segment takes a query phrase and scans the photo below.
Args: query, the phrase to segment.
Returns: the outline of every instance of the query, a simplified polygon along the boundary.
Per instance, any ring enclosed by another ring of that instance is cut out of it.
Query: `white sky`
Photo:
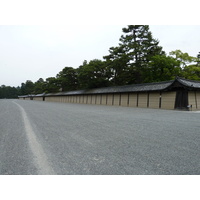
[[[133,10],[127,6],[125,11],[119,1],[94,1],[80,1],[76,0],[68,1],[57,0],[55,5],[54,1],[47,1],[43,0],[37,1],[23,1],[25,0],[14,1],[6,0],[2,6],[0,1],[0,18],[4,17],[0,24],[0,85],[19,86],[28,79],[34,82],[41,78],[55,77],[64,67],[69,66],[76,68],[80,66],[84,60],[102,59],[103,56],[108,55],[108,51],[110,47],[118,45],[120,36],[122,35],[122,28],[129,24],[153,24],[149,21],[153,20],[154,24],[166,24],[164,25],[150,25],[150,31],[152,31],[153,37],[159,40],[160,44],[167,53],[177,49],[188,53],[192,56],[196,56],[200,50],[200,26],[196,25],[182,25],[185,23],[176,23],[181,21],[173,19],[177,15],[176,10],[167,4],[165,6],[166,10],[171,9],[168,18],[171,16],[171,20],[169,24],[182,24],[167,26],[168,21],[156,16],[161,16],[163,9],[157,11],[147,17],[139,17],[143,20],[135,20],[135,16],[142,13],[137,11],[130,13]],[[144,1],[141,1],[137,7],[142,8]],[[146,7],[147,15],[152,12]],[[124,0],[124,3],[131,3],[131,1]],[[157,6],[160,1],[152,1],[157,3]],[[187,16],[184,21],[188,22]],[[184,9],[188,8],[188,4]],[[146,3],[150,4],[148,0]],[[173,1],[167,1],[172,3]]]

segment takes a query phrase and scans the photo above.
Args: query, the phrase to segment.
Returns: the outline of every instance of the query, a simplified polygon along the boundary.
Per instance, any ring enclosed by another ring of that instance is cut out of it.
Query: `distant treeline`
[[[95,59],[88,62],[85,60],[76,70],[72,67],[65,67],[54,77],[50,77],[45,80],[41,78],[37,81],[35,83],[30,80],[28,80],[19,87],[16,88],[2,85],[0,88],[0,98],[15,98],[19,95],[33,94],[48,93],[62,91],[69,91],[83,89],[133,84],[171,80],[178,76],[188,79],[196,80],[200,80],[200,53],[195,57],[189,56],[188,53],[184,53],[180,50],[171,51],[168,56],[159,45],[159,41],[153,37],[148,25],[128,25],[127,27],[122,29],[122,35],[119,40],[119,45],[115,47],[110,47],[108,55],[103,56],[103,60]]]
[[[18,88],[3,85],[1,86],[0,87],[0,99],[9,98],[17,98],[20,93],[21,95],[20,87],[16,87]]]

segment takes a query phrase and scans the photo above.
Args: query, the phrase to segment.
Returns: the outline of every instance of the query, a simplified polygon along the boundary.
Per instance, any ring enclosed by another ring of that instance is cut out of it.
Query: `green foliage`
[[[176,60],[178,60],[180,63],[182,67],[182,68],[186,67],[186,65],[191,63],[192,62],[196,62],[197,58],[191,56],[190,57],[188,53],[184,53],[180,50],[174,50],[176,51],[172,51],[168,54],[174,56]]]
[[[0,87],[0,99],[9,98],[7,99],[17,98],[20,93],[20,88],[16,87],[18,88],[3,85],[1,86]]]
[[[188,53],[184,53],[180,50],[176,50],[169,53],[171,55],[179,62],[182,69],[181,76],[185,78],[186,79],[196,80],[200,80],[200,64],[199,66],[200,60],[200,53],[195,57],[190,56]],[[191,63],[196,63],[196,65],[194,64],[191,65]]]
[[[110,55],[104,57],[109,65],[111,70],[113,73],[112,81],[113,81],[115,85],[127,84],[136,83],[140,83],[144,82],[143,75],[143,71],[147,68],[148,64],[153,56],[157,55],[161,55],[166,54],[162,51],[162,47],[158,46],[159,41],[153,38],[152,34],[149,30],[149,26],[145,25],[128,25],[128,27],[122,29],[124,34],[121,36],[120,41],[119,47],[113,47],[109,49]]]
[[[45,89],[44,93],[50,93],[59,92],[59,90],[61,86],[58,80],[54,77],[50,77],[46,79],[45,85]]]
[[[152,34],[149,30],[149,26],[147,25],[128,25],[128,27],[122,29],[124,34],[124,35],[121,36],[120,41],[121,41],[120,46],[122,46],[125,50],[125,52],[129,58],[129,64],[140,68],[145,62],[149,62],[152,56],[156,55],[163,54],[162,47],[158,46],[159,42],[159,41],[153,38]]]
[[[39,80],[34,83],[34,94],[40,94],[44,92],[45,88],[45,81],[42,79],[44,78],[40,78]]]
[[[32,94],[33,94],[34,90],[34,84],[31,80],[27,80],[26,83],[22,83],[21,86],[21,95]]]
[[[86,60],[85,62],[84,60],[83,65],[79,66],[78,71],[77,69],[78,75],[78,81],[79,89],[84,89],[101,87],[105,87],[109,85],[109,71],[107,71],[107,66],[106,68],[105,62],[102,61],[97,59],[93,59],[95,60],[91,60],[88,64]]]
[[[148,67],[145,71],[145,77],[144,82],[157,82],[169,80],[175,79],[176,77],[181,75],[181,71],[180,62],[176,60],[176,59],[169,56],[163,55],[156,55],[151,58],[151,62],[149,63]]]
[[[128,57],[125,53],[122,47],[111,47],[109,50],[110,55],[106,56],[104,56],[104,59],[106,59],[106,64],[108,72],[110,77],[110,81],[112,85],[122,85],[129,84],[129,70],[127,66],[128,61]]]
[[[76,90],[78,86],[77,83],[77,70],[71,67],[65,67],[62,71],[58,73],[56,77],[59,84],[62,89],[62,91],[65,91]]]
[[[183,73],[182,74],[184,78],[194,80],[200,81],[200,67],[196,65],[188,65],[190,66],[186,66],[183,70]]]

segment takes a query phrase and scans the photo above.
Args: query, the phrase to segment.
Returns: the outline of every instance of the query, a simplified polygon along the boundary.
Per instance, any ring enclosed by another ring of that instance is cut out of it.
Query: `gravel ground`
[[[121,107],[78,104],[70,104],[46,102],[15,100],[0,100],[0,174],[44,174],[45,168],[41,162],[40,153],[44,156],[45,162],[52,170],[53,174],[75,174],[79,175],[83,174],[112,175],[154,175],[158,174],[167,175],[171,174],[175,175],[196,174],[200,174],[200,112],[178,111]],[[36,142],[35,148],[31,147],[29,133],[31,130]],[[28,123],[30,123],[30,130],[26,128]],[[22,108],[25,114],[23,115]]]

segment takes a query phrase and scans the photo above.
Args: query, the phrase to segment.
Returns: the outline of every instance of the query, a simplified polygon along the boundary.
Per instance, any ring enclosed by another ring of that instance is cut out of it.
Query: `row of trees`
[[[1,86],[0,87],[0,99],[9,98],[17,98],[20,93],[21,93],[20,88],[21,87],[12,87],[3,85]]]
[[[123,35],[120,37],[118,46],[109,48],[109,54],[103,57],[103,60],[95,59],[88,62],[86,60],[76,69],[70,67],[66,67],[54,77],[50,77],[45,80],[41,78],[34,83],[29,80],[24,83],[22,83],[20,89],[16,89],[21,95],[28,94],[49,93],[51,92],[66,91],[112,86],[152,82],[156,82],[174,79],[177,75],[187,79],[200,80],[200,54],[196,57],[189,56],[188,53],[184,53],[180,50],[172,51],[168,55],[163,51],[161,46],[159,46],[159,41],[153,38],[148,25],[128,25],[127,27],[122,29]]]

